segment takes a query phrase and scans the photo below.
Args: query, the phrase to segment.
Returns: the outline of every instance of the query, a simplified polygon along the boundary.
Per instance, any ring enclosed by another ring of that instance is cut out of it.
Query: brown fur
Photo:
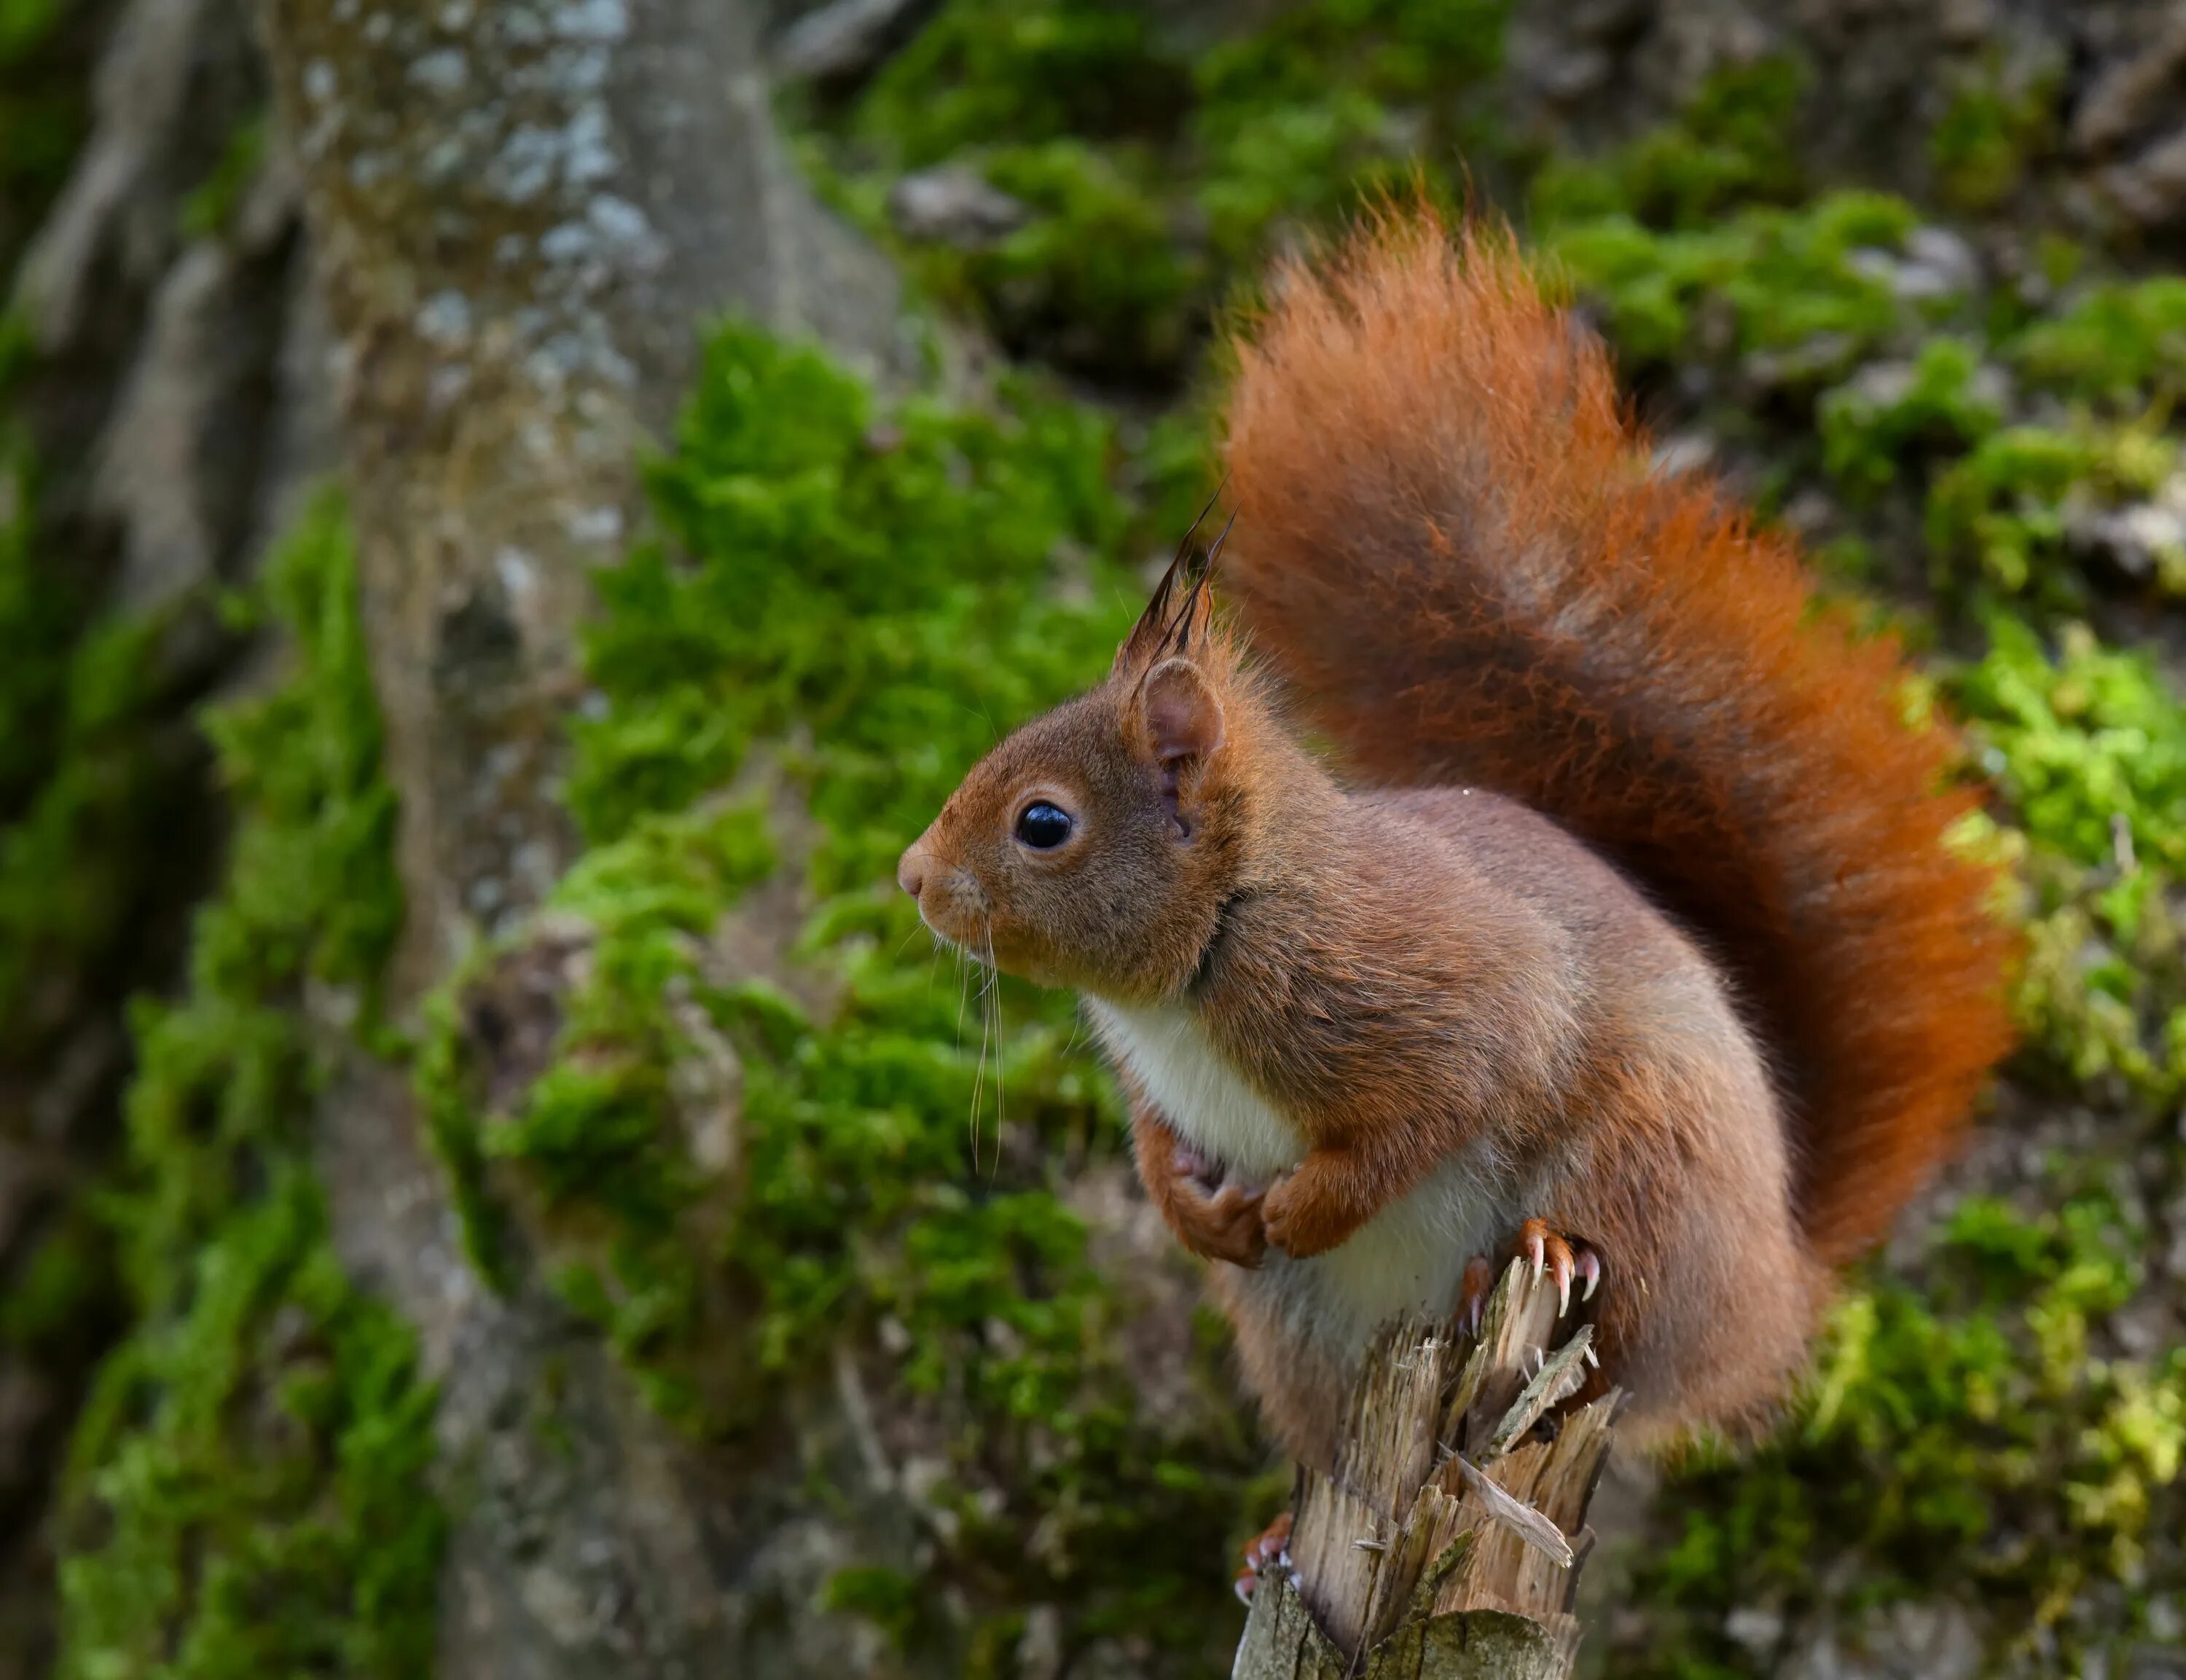
[[[1949,854],[1942,836],[1971,801],[1937,792],[1953,742],[1903,725],[1897,650],[1813,613],[1810,585],[1785,542],[1757,535],[1704,483],[1651,475],[1644,442],[1624,423],[1606,356],[1544,298],[1506,237],[1392,214],[1321,271],[1291,263],[1276,276],[1277,303],[1244,344],[1228,411],[1230,485],[1241,524],[1225,584],[1255,646],[1284,673],[1357,775],[1396,786],[1469,779],[1547,813],[1638,879],[1724,964],[1778,1067],[1796,1131],[1800,1221],[1818,1254],[1839,1262],[1872,1241],[1938,1159],[2011,1035],[2000,979],[2010,941],[1986,910],[1992,876]]]
[[[1184,1012],[1218,1064],[1293,1130],[1301,1153],[1271,1186],[1206,1181],[1180,1166],[1174,1136],[1197,1117],[1160,1112],[1126,1066],[1141,1171],[1166,1219],[1214,1268],[1249,1379],[1292,1449],[1326,1464],[1359,1330],[1320,1312],[1314,1265],[1400,1205],[1432,1193],[1508,1238],[1531,1216],[1593,1244],[1606,1261],[1599,1320],[1605,1363],[1651,1430],[1755,1420],[1797,1368],[1833,1259],[1902,1199],[2005,1041],[1997,985],[2001,941],[1980,911],[1986,881],[1939,843],[1959,804],[1931,791],[1943,750],[1890,715],[1890,656],[1801,622],[1807,594],[1787,555],[1752,538],[1695,493],[1656,486],[1618,420],[1600,354],[1578,344],[1501,244],[1469,233],[1456,249],[1426,218],[1389,221],[1324,276],[1294,268],[1242,361],[1230,437],[1238,547],[1231,584],[1253,637],[1356,770],[1388,787],[1347,791],[1301,746],[1272,695],[1212,619],[1205,590],[1165,584],[1101,687],[1018,731],[974,769],[904,862],[900,877],[935,930],[1003,967],[1119,1006]],[[1042,798],[1076,820],[1066,843],[1040,853],[1012,837],[1019,813]]]

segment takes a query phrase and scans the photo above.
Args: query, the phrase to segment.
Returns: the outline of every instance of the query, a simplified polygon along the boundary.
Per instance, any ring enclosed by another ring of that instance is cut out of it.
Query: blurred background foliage
[[[715,324],[675,431],[644,464],[652,525],[597,582],[563,796],[584,848],[541,917],[573,976],[544,1053],[512,1082],[479,1053],[477,1000],[539,951],[537,928],[485,944],[416,1023],[384,1019],[378,981],[401,924],[392,815],[340,498],[309,502],[261,568],[133,602],[67,496],[66,365],[0,323],[0,1100],[9,1155],[0,1345],[40,1404],[0,1415],[8,1660],[77,1677],[418,1673],[430,1652],[448,1487],[430,1478],[434,1395],[401,1319],[347,1280],[327,1240],[308,1114],[331,1059],[361,1050],[415,1080],[480,1275],[507,1286],[530,1254],[679,1431],[730,1448],[856,1341],[922,1521],[903,1544],[834,1569],[814,1615],[864,1623],[876,1666],[989,1676],[1222,1672],[1238,1627],[1226,1556],[1288,1493],[1233,1392],[1217,1321],[1148,1341],[1088,1198],[1121,1179],[1121,1112],[1068,1001],[939,964],[889,878],[894,859],[995,734],[1093,679],[1210,482],[1214,336],[1274,253],[1326,232],[1393,183],[1499,207],[1608,341],[1668,470],[1710,469],[1804,542],[1829,584],[1922,652],[1921,704],[1964,719],[1988,813],[1963,837],[2009,858],[2033,953],[2016,1000],[2026,1039],[1967,1160],[1851,1285],[1803,1395],[1764,1448],[1625,1473],[1606,1495],[1589,1662],[1616,1675],[2186,1674],[2186,715],[2178,675],[2186,496],[2173,406],[2186,373],[2186,283],[2167,272],[2177,230],[2094,216],[2066,189],[2065,66],[1972,57],[1874,162],[1816,144],[1843,70],[1791,53],[1732,54],[1673,109],[1617,134],[1518,113],[1505,0],[1303,0],[1207,29],[1096,0],[941,0],[877,60],[783,85],[779,112],[806,175],[911,277],[932,355],[911,391],[738,321]],[[0,260],[14,265],[77,154],[96,21],[60,0],[0,0]],[[269,144],[261,95],[247,92],[178,194],[177,242],[231,243]],[[108,1024],[68,1130],[46,1098],[90,1019]],[[740,925],[788,916],[778,966],[731,960]]]

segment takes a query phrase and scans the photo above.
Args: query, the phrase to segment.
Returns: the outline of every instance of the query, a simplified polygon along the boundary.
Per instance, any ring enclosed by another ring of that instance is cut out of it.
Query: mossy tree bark
[[[1477,1336],[1451,1340],[1446,1329],[1414,1322],[1392,1327],[1375,1344],[1352,1397],[1342,1449],[1332,1475],[1303,1472],[1287,1562],[1263,1574],[1232,1673],[1242,1680],[1563,1680],[1572,1673],[1582,1631],[1572,1613],[1580,1568],[1592,1543],[1586,1511],[1608,1451],[1622,1395],[1614,1390],[1567,1410],[1592,1368],[1592,1325],[1583,1324],[1558,1346],[1559,1305],[1555,1287],[1514,1260],[1496,1286]]]
[[[759,48],[762,8],[681,0],[546,0],[412,9],[272,0],[266,28],[281,128],[300,165],[316,264],[337,345],[342,426],[367,630],[387,725],[387,770],[403,806],[400,862],[410,910],[390,1000],[400,1016],[484,939],[513,939],[575,847],[558,792],[559,745],[581,688],[578,636],[594,568],[614,560],[640,517],[638,461],[688,386],[703,321],[730,307],[878,367],[895,354],[894,286],[885,265],[822,215],[791,170],[773,133]],[[505,1296],[474,1274],[404,1072],[358,1056],[321,1114],[320,1144],[336,1240],[350,1266],[411,1318],[441,1391],[442,1471],[457,1515],[446,1567],[440,1672],[446,1677],[668,1674],[734,1668],[748,1631],[736,1584],[753,1572],[748,1537],[769,1529],[751,1479],[671,1434],[631,1387],[598,1336],[575,1325],[520,1263]],[[540,966],[534,999],[551,1043],[558,972]],[[498,1047],[513,1062],[542,1048],[520,1032]]]

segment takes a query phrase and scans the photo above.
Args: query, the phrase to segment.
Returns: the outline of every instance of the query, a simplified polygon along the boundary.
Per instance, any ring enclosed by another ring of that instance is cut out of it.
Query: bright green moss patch
[[[2107,427],[2085,422],[2067,430],[2021,425],[1987,435],[1935,478],[1927,501],[1925,530],[1940,582],[1972,579],[2010,596],[2030,596],[2051,609],[2070,610],[2082,604],[2086,586],[2070,555],[2072,521],[2148,498],[2161,489],[2177,466],[2177,443],[2161,433],[2141,426]],[[2186,593],[2186,548],[2167,552],[2160,543],[2148,557],[2153,582],[2166,594]]]
[[[588,664],[601,698],[577,727],[571,801],[589,836],[612,840],[645,811],[674,811],[729,779],[752,743],[802,724],[822,841],[817,887],[828,894],[878,881],[995,731],[1100,671],[1140,587],[1114,569],[1129,519],[1113,486],[1109,427],[1089,411],[1006,389],[995,411],[959,410],[918,398],[883,416],[867,391],[817,354],[732,326],[714,339],[671,456],[649,471],[654,501],[671,542],[643,549],[599,579],[604,613],[588,638]]]
[[[1828,195],[1797,210],[1749,208],[1706,232],[1656,232],[1622,214],[1549,228],[1545,247],[1606,310],[1609,329],[1620,348],[1637,361],[1667,361],[1692,348],[1706,309],[1720,311],[1722,340],[1713,350],[1776,354],[1776,372],[1785,383],[1819,389],[1884,344],[1912,319],[1884,274],[1862,254],[1896,256],[1919,219],[1910,204],[1887,195],[1849,191]]]
[[[1933,591],[1946,619],[2005,596],[2046,622],[2086,613],[2098,591],[2175,596],[2186,585],[2186,538],[2172,507],[2177,445],[2166,426],[2186,345],[2186,285],[2166,277],[2128,283],[2089,273],[2089,253],[2043,234],[2031,255],[1997,263],[1977,237],[1940,225],[1903,197],[1842,188],[1802,198],[1791,145],[1801,82],[1788,68],[1764,64],[1718,76],[1678,121],[1605,160],[1552,161],[1532,190],[1534,229],[1605,329],[1623,366],[1650,394],[1673,392],[1679,417],[1766,456],[1757,501],[1780,506],[1803,488],[1828,496],[1832,546],[1864,557],[1866,578]],[[1971,105],[1944,125],[1971,171],[1981,147]],[[1880,567],[1918,517],[1928,552]],[[2029,87],[2027,110],[2047,109],[2045,92]],[[2031,300],[2061,291],[2065,300],[2043,311]]]
[[[427,1074],[428,1100],[483,1220],[520,1216],[563,1299],[601,1325],[658,1407],[692,1431],[731,1433],[846,1335],[886,1349],[891,1404],[949,1418],[948,1479],[925,1492],[956,1537],[928,1567],[855,1570],[840,1579],[838,1605],[968,1660],[982,1627],[1035,1603],[1063,1603],[1078,1630],[1159,1628],[1166,1644],[1213,1653],[1226,1637],[1217,1574],[1259,1461],[1236,1432],[1180,1440],[1143,1418],[1115,1340],[1118,1307],[1052,1161],[1118,1161],[1122,1129],[1113,1093],[1075,1032],[1071,1005],[941,960],[891,880],[895,859],[998,732],[1101,675],[1145,588],[1131,571],[1157,537],[1117,487],[1125,460],[1105,420],[1014,385],[978,409],[915,397],[888,409],[822,356],[732,325],[713,339],[671,454],[648,469],[663,535],[598,578],[602,610],[586,640],[594,696],[576,725],[570,799],[593,845],[558,888],[538,931],[484,962],[446,1006]],[[514,974],[558,976],[552,1060],[497,1100],[493,1050],[477,1024]],[[739,964],[737,926],[756,888],[801,907],[790,972],[769,977]],[[767,789],[782,778],[811,825],[777,832]],[[1177,473],[1170,458],[1135,462],[1137,479],[1164,487]]]
[[[2054,663],[2028,626],[2000,614],[1991,620],[1992,651],[1955,680],[1954,691],[1993,747],[1992,770],[2013,801],[2019,820],[2034,843],[2085,865],[2102,865],[2124,853],[2172,874],[2186,869],[2186,708],[2167,687],[2146,655],[2105,648],[2082,626],[2067,629]]]
[[[2000,615],[1991,620],[1992,651],[1955,679],[1954,688],[1981,731],[1987,767],[2012,799],[2031,848],[2025,861],[2032,897],[2028,959],[2020,989],[2021,1020],[2051,1081],[2161,1112],[2186,1093],[2186,965],[2173,885],[2186,863],[2186,709],[2144,656],[2104,648],[2083,626],[2066,626],[2053,658],[2027,626]]]
[[[1912,204],[1890,195],[1844,189],[1808,199],[1794,143],[1805,75],[1789,60],[1768,59],[1718,73],[1678,120],[1604,159],[1553,159],[1536,174],[1529,194],[1532,227],[1544,249],[1598,306],[1612,341],[1635,372],[1680,359],[1716,361],[1732,356],[1771,357],[1771,379],[1814,393],[1924,316],[1892,289],[1890,267],[1921,220]]]
[[[139,1067],[126,1100],[126,1167],[106,1205],[136,1324],[103,1366],[72,1444],[60,1509],[62,1675],[78,1680],[154,1674],[204,1680],[299,1672],[394,1677],[417,1674],[429,1660],[442,1520],[430,1487],[432,1394],[418,1379],[408,1329],[345,1280],[328,1244],[307,1135],[317,1072],[300,1013],[306,983],[346,994],[368,1024],[374,979],[400,921],[391,860],[393,800],[378,772],[378,724],[363,655],[345,523],[338,506],[322,502],[272,561],[266,606],[287,647],[288,670],[268,692],[206,715],[235,815],[225,886],[199,913],[186,992],[175,1003],[140,1003],[134,1021]]]
[[[2174,1484],[2186,1438],[2186,1354],[2137,1361],[2096,1356],[2097,1325],[2140,1290],[2145,1230],[2115,1201],[2092,1189],[2072,1196],[2055,1212],[2031,1216],[1988,1200],[1960,1205],[1925,1260],[1922,1287],[1880,1281],[1841,1304],[1799,1415],[1757,1454],[1690,1463],[1677,1479],[1671,1543],[1641,1568],[1641,1596],[1662,1610],[1650,1649],[1626,1654],[1617,1673],[1684,1675],[1770,1672],[1780,1653],[1734,1642],[1720,1607],[1729,1604],[1782,1616],[1793,1627],[1829,1593],[1849,1618],[1866,1607],[1933,1594],[1983,1602],[2019,1635],[2088,1650],[2070,1620],[2072,1600],[2096,1578],[2131,1581],[2178,1509]]]
[[[2186,278],[2166,276],[2133,283],[2114,282],[2094,285],[2062,312],[2030,326],[2010,347],[2014,361],[2029,379],[2064,394],[2133,412],[2149,402],[2172,403],[2186,384]]]

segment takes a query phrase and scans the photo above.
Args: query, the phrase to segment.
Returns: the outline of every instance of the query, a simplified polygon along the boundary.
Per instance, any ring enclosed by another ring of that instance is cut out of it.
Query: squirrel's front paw
[[[1217,1259],[1249,1269],[1259,1267],[1264,1258],[1268,1241],[1263,1224],[1261,1191],[1228,1179],[1222,1170],[1187,1145],[1179,1143],[1170,1156],[1171,1176],[1162,1208],[1174,1233],[1188,1250],[1206,1258]]]
[[[1262,1265],[1269,1242],[1264,1223],[1263,1196],[1233,1184],[1226,1184],[1212,1196],[1190,1195],[1179,1198],[1180,1235],[1188,1248],[1207,1258],[1218,1259],[1249,1269]]]
[[[1331,1193],[1328,1173],[1316,1168],[1314,1157],[1309,1155],[1306,1162],[1266,1192],[1260,1212],[1268,1243],[1294,1258],[1308,1258],[1335,1247],[1354,1234],[1362,1221],[1347,1213],[1342,1200]]]

